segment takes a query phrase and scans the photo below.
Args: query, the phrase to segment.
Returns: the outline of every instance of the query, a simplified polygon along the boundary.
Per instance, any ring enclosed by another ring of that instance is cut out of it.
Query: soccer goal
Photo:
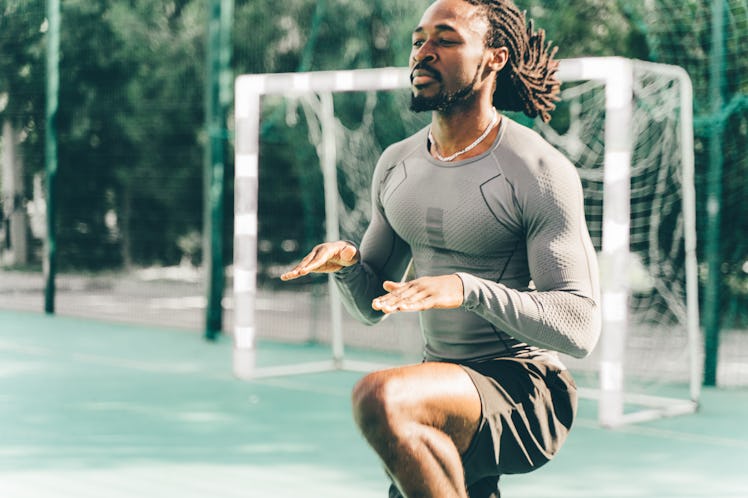
[[[587,221],[601,261],[603,335],[594,355],[584,360],[566,359],[580,384],[581,395],[597,399],[599,424],[609,426],[692,412],[698,407],[700,379],[700,345],[698,320],[691,84],[682,68],[612,57],[561,60],[562,101],[550,125],[528,122],[576,164],[584,186]],[[268,111],[262,107],[271,99],[293,100],[309,127],[308,137],[315,149],[324,179],[326,239],[359,238],[369,214],[368,183],[375,160],[385,145],[375,143],[377,95],[386,94],[407,110],[408,71],[404,67],[360,70],[238,76],[235,83],[235,217],[233,278],[234,286],[234,372],[240,379],[335,369],[368,370],[379,366],[346,359],[343,313],[333,282],[329,280],[329,318],[331,353],[329,361],[259,368],[256,361],[256,323],[258,226],[257,211],[261,121]],[[335,112],[335,98],[345,94],[360,94],[363,108],[358,124],[348,126]],[[398,124],[404,131],[424,125],[405,109]]]

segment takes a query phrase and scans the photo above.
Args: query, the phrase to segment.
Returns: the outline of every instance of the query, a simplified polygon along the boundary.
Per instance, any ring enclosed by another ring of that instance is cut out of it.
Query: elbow
[[[588,344],[574,344],[572,348],[565,352],[567,354],[577,359],[582,359],[587,357],[591,354],[594,349],[596,342],[593,342]]]
[[[576,359],[582,359],[588,357],[594,349],[595,344],[588,341],[575,338],[575,340],[570,340],[564,347],[559,349],[560,352]]]
[[[590,355],[594,350],[600,338],[602,326],[601,325],[602,321],[599,307],[597,303],[591,302],[591,306],[589,312],[589,318],[585,326],[581,328],[581,332],[577,335],[574,347],[568,354],[577,359],[582,359]]]
[[[599,334],[593,338],[594,337],[587,337],[571,342],[565,350],[561,352],[577,359],[582,359],[588,357],[592,352],[596,346]]]
[[[579,318],[572,330],[568,330],[562,333],[568,340],[565,348],[561,352],[578,359],[582,359],[590,355],[594,350],[599,340],[601,333],[601,327],[602,319],[599,305],[595,300],[589,299],[585,299],[586,304],[577,316]]]

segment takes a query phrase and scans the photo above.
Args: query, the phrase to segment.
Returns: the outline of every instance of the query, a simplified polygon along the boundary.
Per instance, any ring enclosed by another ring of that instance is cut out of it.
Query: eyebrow
[[[439,24],[435,26],[436,31],[446,31],[453,32],[457,33],[457,30],[455,28],[448,24]],[[413,34],[418,34],[423,32],[426,30],[421,26],[419,26],[413,30]]]

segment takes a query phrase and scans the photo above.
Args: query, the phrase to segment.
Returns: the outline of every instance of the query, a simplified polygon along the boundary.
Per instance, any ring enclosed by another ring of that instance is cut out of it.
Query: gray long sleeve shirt
[[[380,157],[372,181],[372,219],[360,245],[360,262],[335,274],[345,307],[363,323],[374,324],[385,316],[371,307],[372,300],[385,293],[381,284],[386,280],[401,281],[411,262],[415,277],[457,274],[463,281],[464,301],[460,309],[423,311],[420,315],[425,359],[457,362],[507,356],[538,358],[559,364],[555,350],[577,357],[587,356],[596,343],[601,327],[597,263],[584,218],[582,188],[574,165],[535,132],[503,116],[497,138],[486,153],[462,161],[440,162],[427,153],[427,129],[389,147]]]

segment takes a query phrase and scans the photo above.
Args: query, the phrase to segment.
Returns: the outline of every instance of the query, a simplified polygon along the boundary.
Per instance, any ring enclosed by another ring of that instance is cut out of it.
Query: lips
[[[417,86],[424,85],[440,80],[438,72],[431,70],[417,67],[412,71],[410,79],[412,84]]]
[[[412,79],[412,84],[416,86],[423,86],[431,83],[436,81],[434,78],[428,75],[424,75],[420,76],[414,76]]]

